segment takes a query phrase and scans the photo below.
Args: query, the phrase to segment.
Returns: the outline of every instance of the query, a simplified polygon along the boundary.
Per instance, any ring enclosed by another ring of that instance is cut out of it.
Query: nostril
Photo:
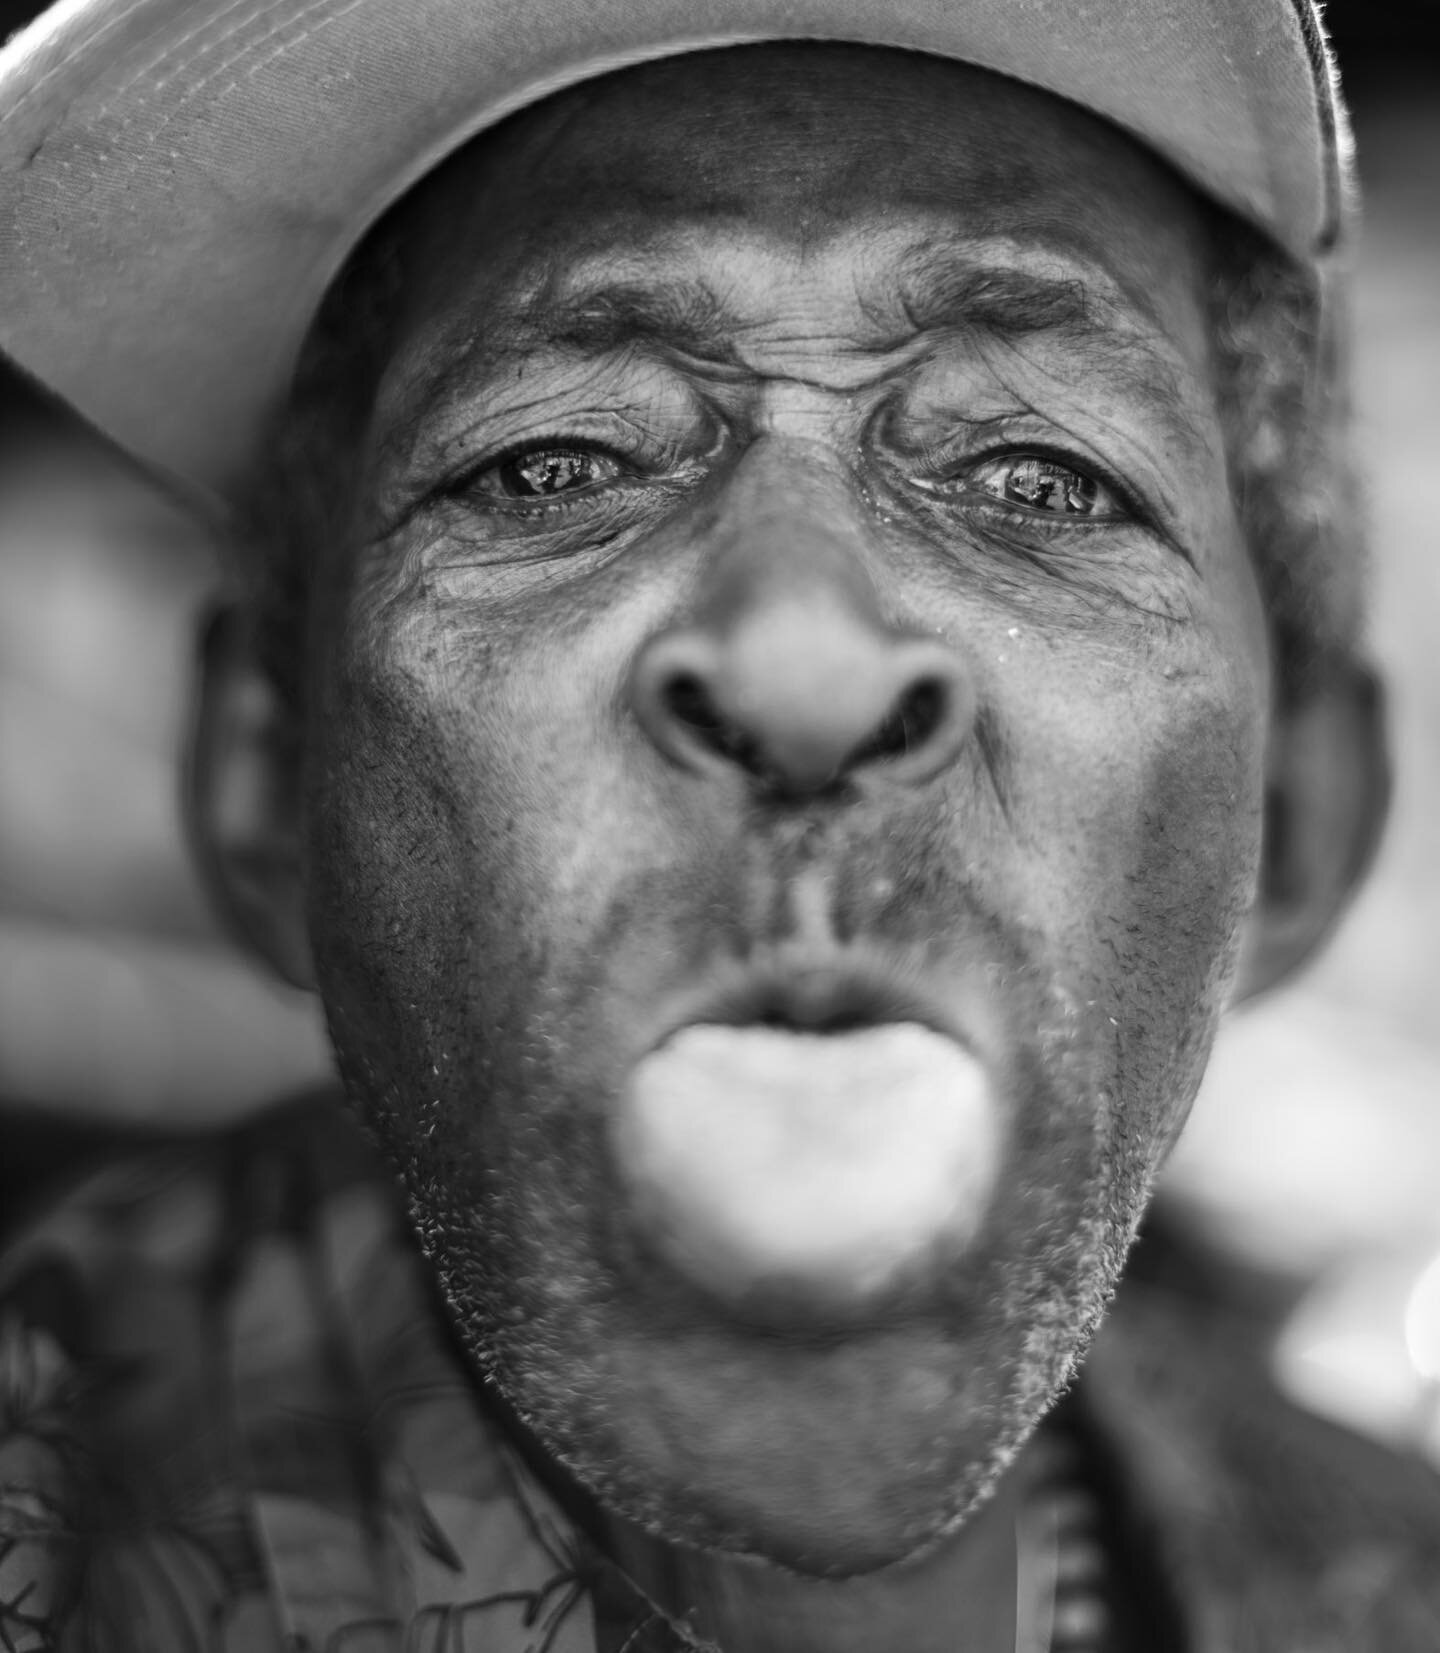
[[[670,715],[693,730],[711,738],[720,730],[721,720],[712,698],[699,676],[692,672],[676,672],[665,684],[662,690],[662,700],[666,710]]]
[[[850,623],[854,617],[806,616],[807,632],[787,611],[777,620],[767,613],[743,628],[714,636],[697,629],[680,629],[653,637],[636,658],[626,692],[640,727],[660,753],[680,767],[698,774],[744,773],[755,786],[779,796],[812,796],[863,778],[856,772],[870,765],[874,784],[920,785],[949,765],[963,745],[975,713],[970,678],[960,658],[938,641]]]
[[[944,722],[949,710],[950,692],[948,684],[940,677],[930,676],[918,680],[901,696],[897,714],[900,725],[901,752],[908,752],[928,742]]]
[[[904,757],[926,746],[936,735],[946,721],[950,708],[950,686],[940,676],[926,675],[910,683],[898,697],[885,718],[870,737],[851,753],[849,763],[856,765]]]
[[[702,748],[757,774],[763,763],[758,742],[725,717],[705,680],[696,671],[678,670],[664,682],[660,697],[668,718]]]

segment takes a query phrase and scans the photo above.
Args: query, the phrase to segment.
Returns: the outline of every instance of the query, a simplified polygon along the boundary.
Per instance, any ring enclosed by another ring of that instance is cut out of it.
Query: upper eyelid
[[[463,466],[475,470],[530,452],[552,449],[594,449],[628,463],[643,457],[660,466],[711,453],[726,440],[723,422],[709,409],[687,409],[684,419],[668,417],[647,421],[613,407],[566,415],[558,414],[539,422],[532,431],[509,435],[495,444],[471,442]]]
[[[594,447],[617,453],[627,445],[655,445],[658,434],[624,410],[609,406],[547,415],[534,408],[533,428],[529,429],[513,415],[496,409],[445,436],[433,449],[434,465],[458,474],[466,470],[476,470],[533,449]]]
[[[468,468],[471,477],[511,464],[515,464],[528,457],[537,457],[549,454],[577,454],[594,455],[617,465],[623,465],[627,462],[625,456],[616,452],[609,444],[589,438],[560,437],[511,444],[471,464]]]
[[[1007,405],[983,418],[966,418],[957,406],[930,410],[907,432],[910,418],[902,398],[889,398],[872,413],[864,439],[904,466],[960,466],[1003,454],[1038,454],[1089,472],[1113,491],[1136,517],[1165,533],[1171,509],[1153,473],[1141,484],[1131,480],[1134,468],[1105,460],[1086,439],[1031,405]],[[1162,470],[1171,457],[1159,452],[1142,454],[1142,471]]]
[[[522,454],[599,448],[599,443],[569,437],[523,442],[461,469],[431,492],[427,500],[436,504],[447,501],[487,515],[534,523],[576,510],[601,510],[615,506],[621,494],[637,491],[642,497],[657,490],[691,487],[703,467],[703,456],[697,464],[683,465],[673,462],[659,468],[648,478],[627,466],[624,456],[610,455],[620,467],[619,472],[596,483],[547,495],[510,495],[484,492],[475,485],[477,478]]]

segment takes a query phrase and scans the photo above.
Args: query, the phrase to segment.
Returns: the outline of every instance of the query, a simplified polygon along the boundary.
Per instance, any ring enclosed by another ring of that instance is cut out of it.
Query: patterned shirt
[[[86,1178],[0,1255],[0,1648],[6,1653],[402,1653],[676,1653],[698,1645],[662,1617],[584,1538],[504,1441],[453,1348],[391,1188],[349,1126],[325,1108],[280,1114],[239,1137],[130,1157]]]

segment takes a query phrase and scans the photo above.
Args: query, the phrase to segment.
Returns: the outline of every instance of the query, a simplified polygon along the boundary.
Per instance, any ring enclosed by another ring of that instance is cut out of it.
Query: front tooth
[[[775,1287],[834,1303],[856,1304],[884,1291],[942,1245],[949,1254],[973,1238],[987,1209],[998,1169],[1002,1131],[994,1089],[982,1063],[959,1044],[915,1023],[893,1023],[844,1033],[822,1034],[758,1026],[697,1025],[684,1029],[636,1066],[612,1122],[615,1158],[637,1222],[656,1249],[694,1282],[733,1300]]]

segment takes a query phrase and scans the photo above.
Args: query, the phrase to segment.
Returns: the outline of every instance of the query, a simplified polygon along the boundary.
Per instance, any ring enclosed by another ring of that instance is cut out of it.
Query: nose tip
[[[918,785],[934,777],[954,760],[974,719],[973,689],[960,657],[940,641],[894,630],[861,616],[789,603],[749,617],[721,636],[698,626],[661,632],[644,647],[631,674],[630,697],[636,716],[654,744],[669,758],[695,773],[740,771],[765,789],[786,795],[811,795],[848,780],[864,778],[895,785]]]

